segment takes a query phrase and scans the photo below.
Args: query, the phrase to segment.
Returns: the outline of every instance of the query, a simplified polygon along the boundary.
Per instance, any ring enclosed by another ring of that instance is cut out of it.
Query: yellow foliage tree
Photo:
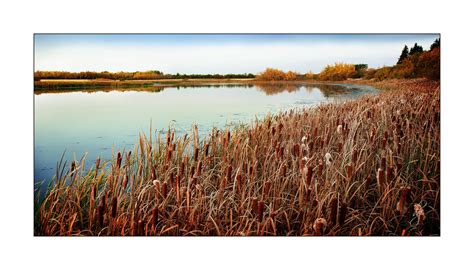
[[[340,80],[346,80],[346,79],[351,77],[355,72],[355,66],[352,64],[340,63],[336,63],[333,65],[327,65],[321,73],[319,73],[318,78],[320,80],[331,80],[335,81]]]
[[[266,70],[256,76],[257,81],[258,80],[271,81],[285,80],[286,78],[286,73],[280,70],[271,68],[267,68]]]

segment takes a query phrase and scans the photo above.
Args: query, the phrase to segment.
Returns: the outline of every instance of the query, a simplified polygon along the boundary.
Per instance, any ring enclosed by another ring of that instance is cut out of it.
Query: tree
[[[410,49],[409,55],[414,55],[414,54],[423,52],[423,50],[422,46],[421,46],[416,43],[413,45],[415,46]]]
[[[430,47],[430,51],[431,51],[436,48],[440,48],[440,40],[438,37]]]
[[[407,45],[405,45],[399,58],[397,64],[400,64],[408,57],[409,53]]]

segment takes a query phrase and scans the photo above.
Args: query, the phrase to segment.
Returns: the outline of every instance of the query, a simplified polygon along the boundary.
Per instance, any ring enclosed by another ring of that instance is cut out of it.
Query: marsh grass
[[[57,178],[41,199],[37,198],[34,229],[35,235],[131,235],[353,235],[440,235],[440,96],[439,85],[417,80],[400,86],[397,91],[384,92],[376,96],[367,96],[340,104],[327,104],[316,107],[289,111],[267,117],[248,126],[237,127],[231,131],[214,129],[208,136],[200,139],[196,126],[190,136],[177,137],[172,129],[164,137],[141,134],[138,145],[130,152],[116,152],[110,161],[104,162],[98,159],[94,168],[84,168],[84,159],[58,169]]]

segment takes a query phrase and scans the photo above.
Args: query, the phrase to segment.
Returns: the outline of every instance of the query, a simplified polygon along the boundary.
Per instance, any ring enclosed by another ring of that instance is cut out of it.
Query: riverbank
[[[414,83],[425,84],[429,87],[433,87],[440,82],[423,79],[393,79],[380,81],[374,80],[363,80],[359,79],[339,81],[298,80],[288,81],[266,81],[254,79],[167,79],[165,80],[126,80],[122,81],[116,80],[43,80],[34,82],[34,86],[35,92],[51,90],[54,91],[81,89],[123,89],[132,88],[141,89],[145,91],[153,91],[154,88],[159,89],[163,87],[186,86],[194,85],[235,84],[283,85],[311,85],[334,84],[349,84],[368,85],[385,90],[398,89],[407,87],[410,88]]]
[[[406,81],[389,81],[378,83],[378,87],[393,91],[386,91],[376,96],[367,96],[340,104],[331,104],[274,115],[232,132],[225,130],[214,130],[205,140],[199,140],[197,133],[178,138],[172,130],[163,138],[142,137],[133,152],[116,154],[111,162],[104,163],[99,160],[94,168],[86,168],[78,161],[72,163],[50,189],[45,199],[35,210],[35,235],[439,235],[440,215],[440,162],[440,98],[439,84],[420,80]],[[190,154],[184,150],[190,147],[194,150]]]

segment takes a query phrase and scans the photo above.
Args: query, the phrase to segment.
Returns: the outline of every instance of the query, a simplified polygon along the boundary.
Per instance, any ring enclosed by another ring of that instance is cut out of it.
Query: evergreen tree
[[[431,51],[436,48],[439,48],[440,46],[440,40],[438,37],[431,46],[430,48],[430,52]]]
[[[409,55],[413,55],[414,54],[423,52],[423,50],[422,46],[421,46],[416,43],[415,42],[414,47],[411,48],[409,54]]]
[[[409,53],[407,45],[405,45],[399,58],[397,64],[401,64],[408,56]]]

